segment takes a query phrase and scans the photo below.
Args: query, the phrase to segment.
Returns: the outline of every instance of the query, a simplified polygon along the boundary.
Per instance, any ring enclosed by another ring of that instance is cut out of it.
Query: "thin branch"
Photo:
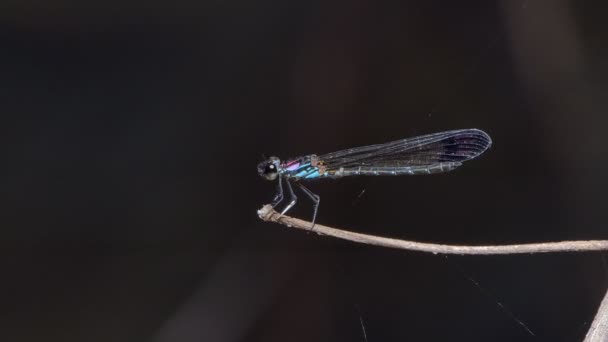
[[[585,338],[584,342],[603,342],[608,340],[608,292],[603,299],[598,310],[589,330]]]
[[[494,246],[479,246],[451,245],[427,243],[396,239],[364,234],[333,228],[318,224],[311,230],[312,223],[287,216],[282,216],[273,209],[271,205],[265,205],[258,212],[259,217],[264,221],[273,222],[308,231],[314,231],[316,234],[330,236],[359,243],[385,247],[438,254],[483,255],[538,253],[565,252],[608,251],[608,240],[570,241],[508,245]],[[584,342],[602,342],[608,340],[608,292],[602,302],[587,334]]]
[[[259,216],[264,221],[279,223],[291,227],[314,232],[320,235],[330,236],[359,243],[413,251],[427,252],[438,254],[481,255],[512,254],[565,252],[608,251],[608,241],[604,240],[570,241],[539,243],[504,245],[474,246],[460,245],[450,245],[410,241],[357,233],[317,224],[311,229],[312,223],[292,217],[281,215],[273,209],[271,205],[266,205],[257,211]]]

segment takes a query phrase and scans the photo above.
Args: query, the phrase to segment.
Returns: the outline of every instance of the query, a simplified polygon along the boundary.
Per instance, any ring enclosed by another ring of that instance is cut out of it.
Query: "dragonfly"
[[[313,202],[313,210],[312,227],[314,228],[320,201],[320,197],[301,183],[319,179],[334,179],[351,176],[388,176],[437,174],[452,171],[466,162],[479,156],[491,146],[492,141],[489,135],[480,129],[459,129],[408,138],[381,144],[377,144],[347,149],[320,155],[312,154],[289,159],[283,162],[277,157],[273,156],[258,164],[257,168],[260,176],[268,181],[278,181],[276,193],[271,204],[273,209],[284,200],[284,194],[283,183],[287,184],[290,200],[281,212],[281,216],[288,212],[296,203],[298,198],[293,189],[292,183],[298,186]]]

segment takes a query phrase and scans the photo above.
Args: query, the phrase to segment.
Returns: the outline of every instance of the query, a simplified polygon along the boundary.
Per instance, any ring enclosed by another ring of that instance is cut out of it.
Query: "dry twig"
[[[477,255],[510,254],[564,252],[603,251],[608,250],[608,241],[604,240],[569,241],[538,243],[503,245],[477,246],[450,245],[410,241],[358,233],[316,224],[312,231],[320,235],[325,235],[360,243],[385,247],[439,254]],[[269,205],[265,205],[258,212],[259,217],[263,220],[282,224],[291,227],[311,231],[311,222],[287,216],[282,216]]]
[[[598,310],[594,319],[589,329],[585,338],[584,342],[604,342],[608,340],[608,292],[603,299]]]
[[[436,254],[483,255],[504,255],[508,254],[565,252],[608,251],[608,241],[604,240],[569,241],[505,245],[476,246],[436,244],[396,239],[352,232],[316,224],[313,231],[318,234],[334,237],[359,243],[413,251],[428,252]],[[602,302],[587,334],[584,342],[593,342],[608,341],[608,292]],[[259,216],[264,221],[273,222],[304,230],[311,231],[311,222],[306,221],[287,216],[282,216],[273,209],[271,205],[266,205],[257,211]]]

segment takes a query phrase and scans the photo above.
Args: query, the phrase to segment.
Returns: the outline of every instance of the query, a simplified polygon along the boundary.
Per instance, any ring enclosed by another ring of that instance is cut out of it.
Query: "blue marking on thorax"
[[[281,169],[281,173],[285,174],[291,177],[295,177],[296,175],[297,174],[301,172],[305,169],[307,169],[310,165],[310,163],[305,163],[307,164],[301,164],[296,168],[295,169],[283,168]]]
[[[304,165],[297,170],[296,169],[294,177],[299,178],[304,177],[310,173],[317,169],[318,168],[311,167],[310,164],[305,164],[307,165]]]
[[[315,168],[314,172],[307,174],[309,175],[304,176],[305,179],[311,179],[316,178],[320,176],[318,169],[319,168]]]
[[[289,177],[301,177],[299,176],[305,174],[311,169],[310,164],[311,163],[307,163],[305,164],[301,164],[297,169],[293,170],[291,170],[283,169],[285,174]]]
[[[284,169],[284,173],[291,177],[299,179],[312,179],[324,176],[319,173],[319,168],[311,166],[310,162],[301,164],[298,168],[294,170],[290,170]]]

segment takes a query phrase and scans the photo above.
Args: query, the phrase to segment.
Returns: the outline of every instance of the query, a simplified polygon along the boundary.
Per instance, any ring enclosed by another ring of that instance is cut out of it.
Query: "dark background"
[[[258,177],[255,169],[263,154],[285,158],[381,142],[449,129],[477,127],[489,132],[495,143],[482,157],[449,174],[424,177],[355,178],[309,184],[321,197],[319,223],[390,237],[455,244],[497,244],[605,238],[608,145],[605,141],[608,80],[608,26],[601,2],[557,1],[261,1],[93,2],[4,2],[0,14],[1,209],[0,242],[0,337],[2,341],[364,341],[464,341],[581,341],[608,285],[608,269],[601,253],[476,257],[440,256],[359,245],[260,222],[255,211],[272,198],[276,186]],[[293,215],[310,219],[312,208],[302,195]]]

